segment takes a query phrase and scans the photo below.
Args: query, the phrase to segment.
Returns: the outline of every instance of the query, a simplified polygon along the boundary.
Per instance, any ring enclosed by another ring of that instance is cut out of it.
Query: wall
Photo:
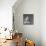
[[[41,1],[39,0],[23,0],[23,1],[15,10],[13,7],[14,15],[15,23],[14,21],[15,25],[15,29],[19,31],[17,32],[22,32],[23,33],[23,37],[26,38],[34,40],[36,44],[36,46],[41,46],[41,33],[40,35],[41,29]],[[32,25],[24,25],[23,22],[23,14],[32,14],[33,12],[34,16],[34,24]],[[15,6],[15,5],[14,4],[14,6]]]
[[[41,38],[42,42],[42,46],[46,46],[46,0],[42,0],[41,3],[41,37],[42,39]]]
[[[12,28],[12,8],[13,4],[17,1],[15,0],[0,0],[0,27],[6,27],[10,29]]]

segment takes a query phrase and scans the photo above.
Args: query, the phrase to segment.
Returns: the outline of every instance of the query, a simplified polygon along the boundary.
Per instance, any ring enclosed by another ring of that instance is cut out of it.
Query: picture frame
[[[34,21],[34,15],[32,14],[23,14],[23,24],[26,25],[33,25]]]

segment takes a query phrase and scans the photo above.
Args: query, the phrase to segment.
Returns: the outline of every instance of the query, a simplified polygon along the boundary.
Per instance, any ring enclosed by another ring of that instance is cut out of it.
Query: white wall
[[[17,1],[15,0],[0,0],[0,27],[6,27],[10,29],[12,28],[12,8],[13,4]]]
[[[23,3],[22,1],[21,5],[18,6],[17,9],[14,9],[15,21],[15,29],[19,31],[17,32],[22,32],[23,33],[25,38],[28,37],[26,38],[31,39],[35,41],[36,45],[36,46],[40,46],[41,42],[40,39],[41,41],[41,33],[40,35],[41,29],[41,24],[40,26],[41,22],[41,3],[40,5],[41,1],[39,0],[23,0]],[[32,14],[33,12],[34,16],[34,24],[32,25],[24,25],[23,22],[23,14]],[[15,6],[15,5],[14,4],[14,6]]]
[[[42,39],[41,38],[42,42],[42,46],[46,46],[46,0],[42,0],[41,3],[41,37]]]

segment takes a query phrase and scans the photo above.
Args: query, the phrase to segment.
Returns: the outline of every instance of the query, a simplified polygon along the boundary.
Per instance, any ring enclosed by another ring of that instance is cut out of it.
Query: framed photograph
[[[33,14],[23,14],[23,24],[26,25],[33,25],[34,19],[33,21],[34,17]]]

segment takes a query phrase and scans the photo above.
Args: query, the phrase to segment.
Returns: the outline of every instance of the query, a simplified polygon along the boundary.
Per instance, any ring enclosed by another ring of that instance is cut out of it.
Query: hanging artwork
[[[32,25],[34,21],[34,19],[33,21],[34,17],[33,14],[23,14],[23,24],[26,25]]]

